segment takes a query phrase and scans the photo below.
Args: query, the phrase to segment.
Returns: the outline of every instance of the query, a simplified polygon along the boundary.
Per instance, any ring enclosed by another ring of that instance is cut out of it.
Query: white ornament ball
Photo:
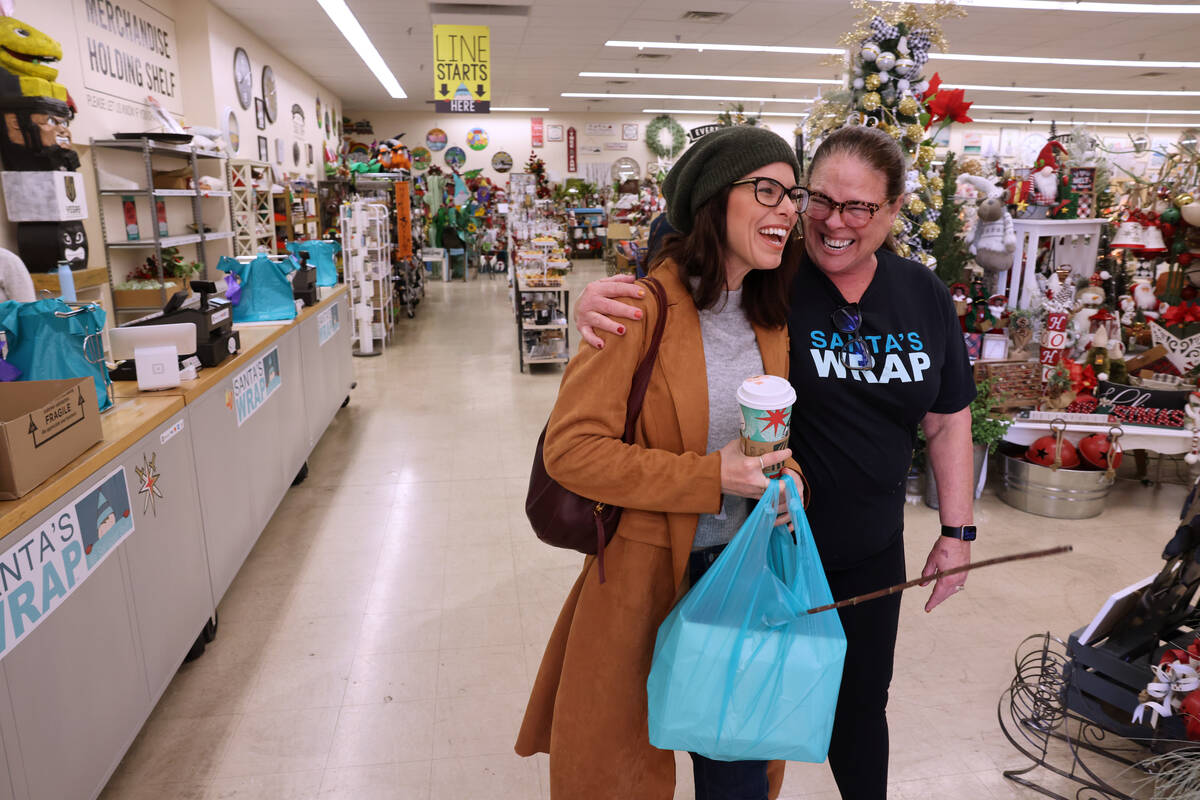
[[[889,51],[883,51],[876,57],[875,61],[878,67],[882,70],[890,70],[897,64],[897,56],[893,53]]]
[[[908,94],[910,88],[910,82],[906,79],[902,78],[898,79],[896,85],[898,90],[903,94]]]
[[[864,44],[861,50],[861,56],[863,61],[870,62],[874,62],[881,55],[881,49],[877,43],[869,42]]]
[[[881,82],[881,83],[885,84],[891,81],[892,77],[890,73],[885,70],[877,73]]]
[[[862,89],[864,86],[864,78],[859,77],[852,80],[852,87],[857,90],[858,89]]]
[[[1190,452],[1185,455],[1184,459],[1186,463],[1190,465],[1194,465],[1198,462],[1200,462],[1200,455],[1194,452]]]
[[[918,95],[922,95],[929,89],[929,83],[925,79],[912,85],[912,90]]]
[[[897,74],[904,77],[910,77],[916,68],[916,63],[910,58],[906,57],[902,57],[895,60],[894,69]]]
[[[1108,373],[1101,372],[1096,374],[1097,379],[1101,381],[1107,381],[1109,376]]]

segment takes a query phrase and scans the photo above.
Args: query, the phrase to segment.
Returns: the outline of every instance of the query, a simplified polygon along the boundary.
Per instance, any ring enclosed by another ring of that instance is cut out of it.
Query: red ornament
[[[1040,438],[1033,443],[1026,452],[1026,459],[1032,463],[1043,466],[1052,467],[1055,461],[1056,443],[1056,436],[1048,435]],[[1059,451],[1061,468],[1073,468],[1079,465],[1080,461],[1078,453],[1073,445],[1064,438]]]
[[[1108,454],[1112,444],[1107,435],[1096,433],[1081,439],[1078,445],[1079,455],[1086,464],[1099,469],[1108,469]],[[1119,466],[1123,453],[1117,452],[1114,456],[1112,467],[1115,469]]]
[[[1200,691],[1192,691],[1183,698],[1182,705],[1182,710],[1186,718],[1186,734],[1189,740],[1195,741],[1200,740]]]
[[[1169,242],[1174,238],[1176,231],[1176,227],[1175,223],[1165,222],[1160,223],[1161,232],[1165,240]]]
[[[1185,268],[1189,266],[1193,260],[1193,255],[1189,252],[1183,252],[1178,257],[1178,262],[1181,267]]]

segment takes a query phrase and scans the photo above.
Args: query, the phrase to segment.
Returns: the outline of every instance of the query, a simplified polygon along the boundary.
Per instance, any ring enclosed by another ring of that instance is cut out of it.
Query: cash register
[[[196,331],[196,355],[203,367],[216,367],[227,357],[237,353],[240,348],[240,335],[233,328],[232,305],[228,299],[217,296],[218,290],[215,282],[195,280],[190,282],[190,287],[199,296],[190,296],[183,290],[172,296],[162,310],[128,323],[124,327],[188,323],[194,323]],[[111,373],[114,380],[131,379],[119,377],[121,370],[132,370],[132,364],[128,362]]]

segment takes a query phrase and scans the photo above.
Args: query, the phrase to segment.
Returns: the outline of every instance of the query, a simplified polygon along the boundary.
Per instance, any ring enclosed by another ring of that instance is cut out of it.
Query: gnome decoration
[[[988,180],[968,174],[961,179],[980,191],[982,198],[977,209],[978,218],[969,243],[969,250],[979,265],[987,272],[1002,272],[1012,267],[1016,241],[1012,218],[1002,200],[1003,190]]]
[[[1065,155],[1067,151],[1057,140],[1050,140],[1040,151],[1034,163],[1030,177],[1035,189],[1039,203],[1043,205],[1053,205],[1057,202],[1058,194],[1058,163],[1056,153]]]

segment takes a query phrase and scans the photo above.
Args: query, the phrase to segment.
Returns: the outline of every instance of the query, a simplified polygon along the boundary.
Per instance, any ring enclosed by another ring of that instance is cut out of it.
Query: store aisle
[[[560,368],[517,372],[515,327],[504,281],[484,278],[470,283],[432,284],[415,320],[404,320],[384,357],[355,360],[358,387],[311,456],[308,481],[290,491],[220,606],[220,632],[203,657],[182,668],[104,792],[105,800],[223,798],[389,800],[535,800],[548,797],[546,758],[519,759],[511,748],[541,651],[582,557],[549,548],[534,539],[522,512],[530,456],[557,389]],[[1156,570],[1185,491],[1178,484],[1150,490],[1128,481],[1117,486],[1105,516],[1087,522],[1061,522],[1019,514],[988,495],[979,504],[977,559],[1067,541],[1077,548],[1073,555],[973,575],[968,590],[930,616],[921,612],[927,589],[906,595],[891,707],[893,798],[1035,797],[1011,790],[999,772],[1023,764],[996,724],[996,702],[1012,677],[1013,652],[1026,635],[1048,630],[1064,638],[1091,618],[1109,593]],[[785,784],[785,797],[837,798],[825,766],[794,765]],[[935,511],[909,506],[909,574],[917,574],[938,527]],[[599,262],[583,263],[572,280],[574,288],[603,273]],[[678,798],[691,798],[690,767],[681,759]]]

